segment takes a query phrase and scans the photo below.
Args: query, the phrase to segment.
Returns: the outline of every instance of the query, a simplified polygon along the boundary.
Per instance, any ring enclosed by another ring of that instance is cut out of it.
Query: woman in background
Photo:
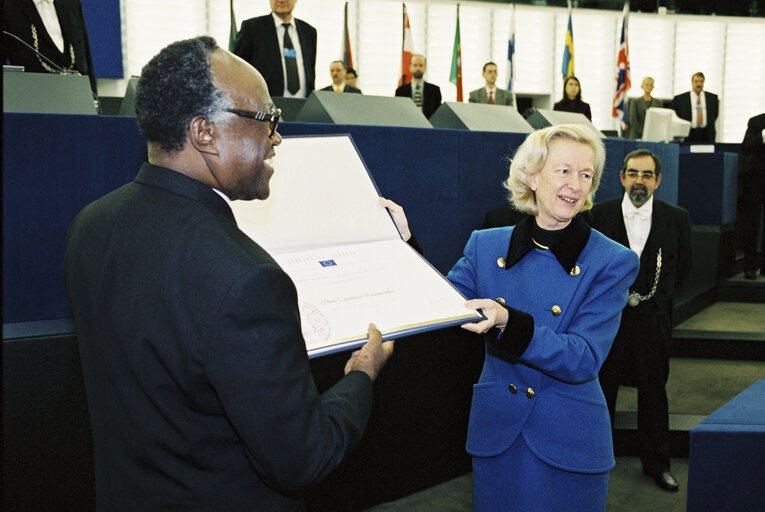
[[[574,75],[567,77],[564,81],[564,89],[563,98],[555,104],[553,110],[580,113],[584,115],[591,121],[592,119],[590,105],[582,100],[581,87],[578,79]]]
[[[640,98],[630,98],[628,101],[628,128],[624,138],[635,139],[641,139],[642,137],[646,113],[649,108],[656,107],[662,107],[662,101],[651,96],[654,85],[654,79],[648,75],[642,80],[641,87],[644,93]]]

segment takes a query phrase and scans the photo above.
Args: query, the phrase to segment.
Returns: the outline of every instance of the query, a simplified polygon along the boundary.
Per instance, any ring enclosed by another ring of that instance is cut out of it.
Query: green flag
[[[457,101],[462,103],[463,99],[462,78],[461,51],[460,24],[459,21],[459,4],[457,4],[457,19],[452,61],[450,77],[450,82],[457,86]]]

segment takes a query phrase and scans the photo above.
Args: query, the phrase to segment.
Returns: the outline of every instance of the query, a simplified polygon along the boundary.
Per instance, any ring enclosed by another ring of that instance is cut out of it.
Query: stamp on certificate
[[[316,308],[312,305],[302,301],[298,301],[302,327],[302,333],[308,347],[318,343],[328,341],[331,331],[329,323],[323,314]]]

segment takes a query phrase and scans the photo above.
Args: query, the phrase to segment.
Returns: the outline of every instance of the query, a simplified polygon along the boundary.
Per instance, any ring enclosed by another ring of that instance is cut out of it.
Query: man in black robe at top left
[[[80,0],[3,0],[3,30],[21,39],[32,48],[28,47],[4,33],[3,56],[3,63],[23,66],[26,72],[43,73],[75,72],[88,76],[93,92],[97,94],[97,86],[84,16]],[[40,56],[36,51],[48,58],[52,63]]]

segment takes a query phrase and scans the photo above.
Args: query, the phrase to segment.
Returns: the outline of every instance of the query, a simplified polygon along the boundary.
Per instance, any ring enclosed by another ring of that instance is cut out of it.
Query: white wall
[[[691,74],[701,70],[707,75],[705,89],[721,96],[721,117],[718,121],[718,141],[741,142],[748,118],[765,110],[765,20],[759,18],[671,15],[632,13],[630,17],[629,43],[633,87],[629,96],[639,96],[642,77],[649,75],[656,79],[654,96],[667,99],[690,88]],[[206,33],[214,36],[223,47],[227,45],[229,29],[229,2],[225,0],[122,0],[124,63],[127,76],[139,74],[143,64],[169,42]],[[392,95],[398,80],[400,67],[402,2],[390,0],[350,0],[349,21],[354,63],[360,74],[358,84],[366,94]],[[566,8],[516,6],[516,91],[520,94],[546,95],[551,104],[562,96],[561,62],[567,15]],[[611,116],[615,63],[621,11],[575,9],[573,15],[576,73],[582,83],[583,99],[591,104],[594,124],[601,129],[615,129],[617,123]],[[506,51],[510,25],[511,5],[461,1],[460,11],[464,93],[482,86],[481,68],[488,59],[498,63],[501,83],[507,78]],[[427,79],[441,87],[445,101],[456,101],[456,87],[449,82],[456,18],[456,0],[410,0],[407,4],[416,50],[428,57]],[[340,57],[344,0],[298,0],[294,15],[314,25],[318,31],[317,66],[317,88],[329,83],[328,63]],[[269,0],[234,0],[237,26],[245,19],[270,12]],[[99,80],[99,90],[124,90],[124,80],[115,85]]]

